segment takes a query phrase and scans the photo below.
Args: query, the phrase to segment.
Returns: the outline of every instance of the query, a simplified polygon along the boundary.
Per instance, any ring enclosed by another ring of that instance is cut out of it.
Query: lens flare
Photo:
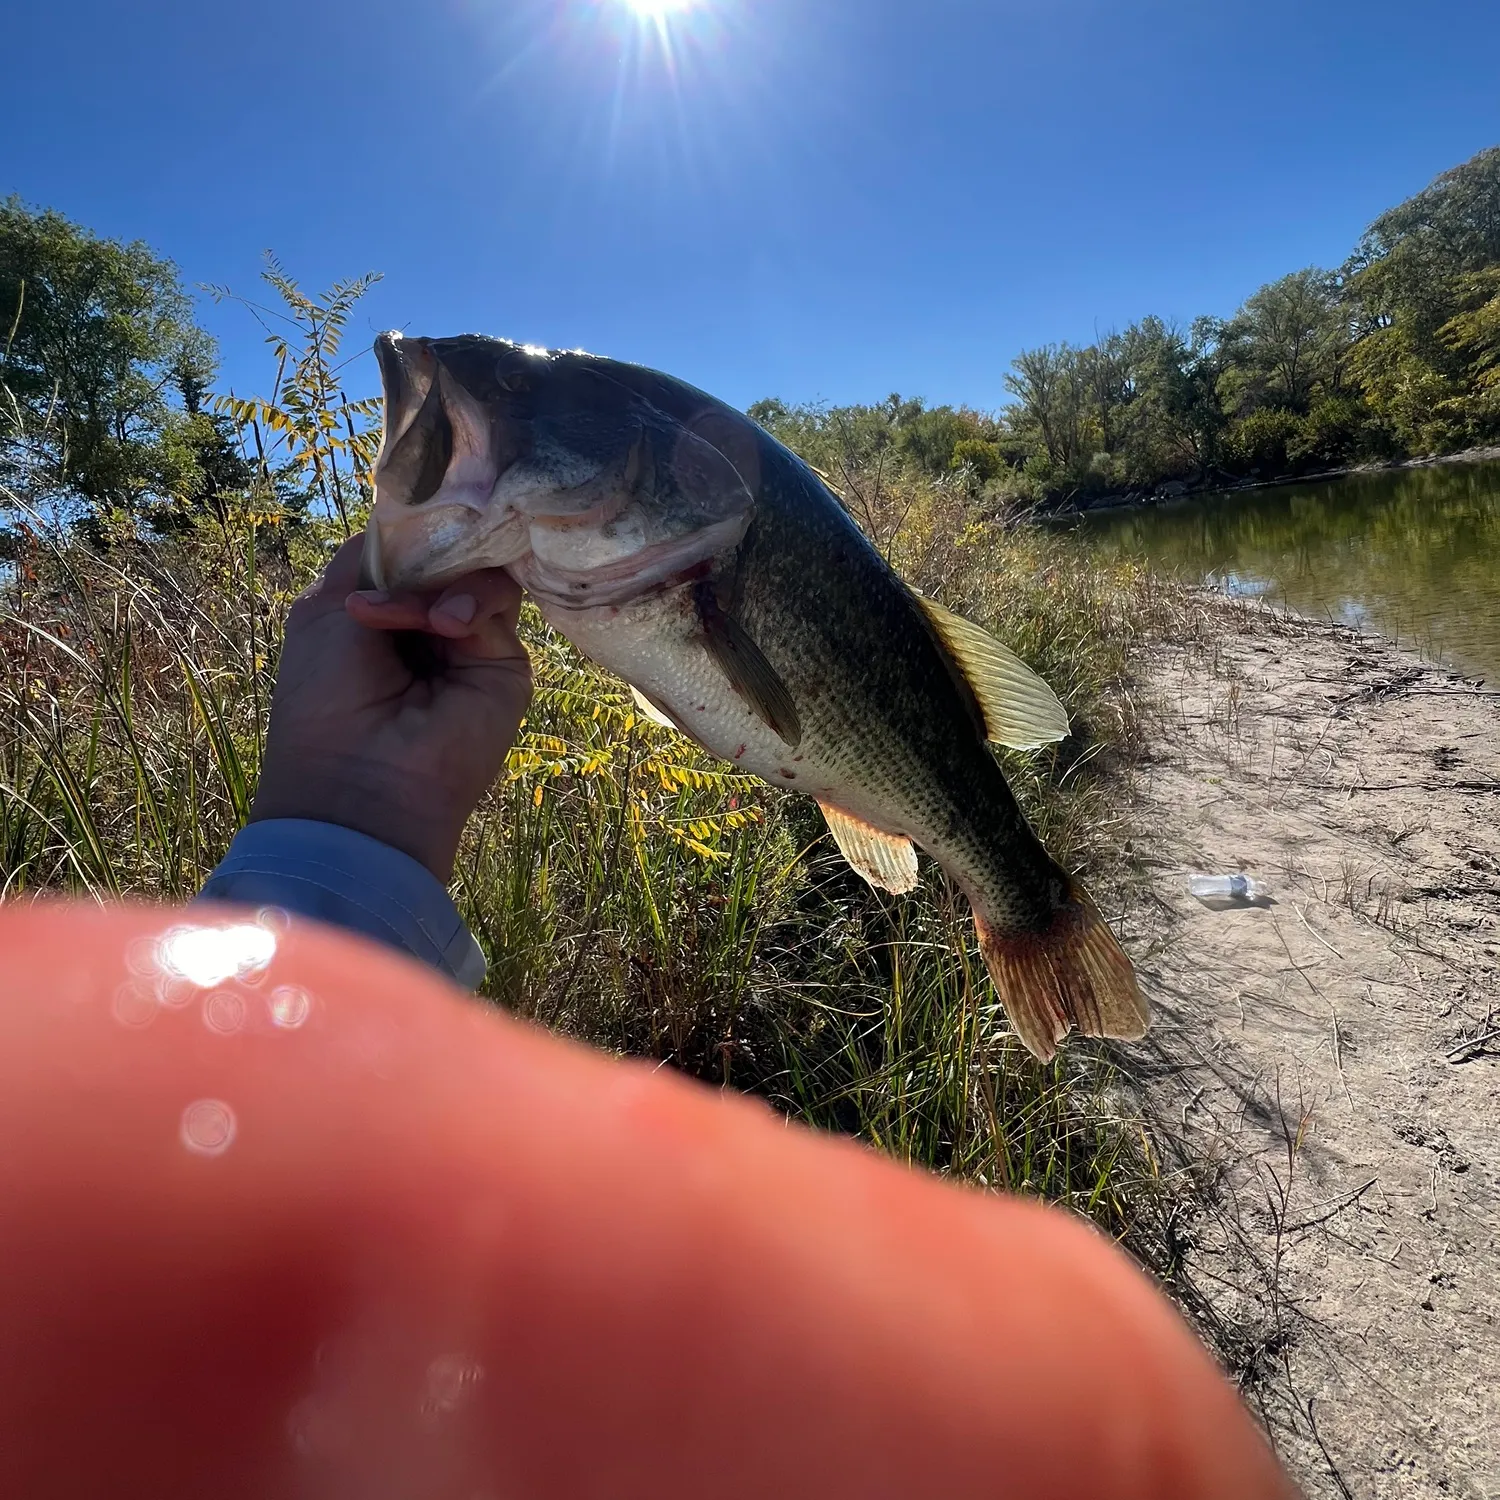
[[[630,9],[643,19],[654,21],[660,23],[672,14],[688,10],[696,0],[624,0]]]

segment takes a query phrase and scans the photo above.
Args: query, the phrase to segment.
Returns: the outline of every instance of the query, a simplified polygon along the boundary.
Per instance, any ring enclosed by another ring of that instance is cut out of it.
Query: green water
[[[1454,464],[1192,499],[1138,510],[1100,512],[1080,518],[1079,530],[1109,552],[1141,555],[1180,576],[1210,582],[1233,594],[1266,596],[1298,612],[1372,630],[1469,673],[1500,682],[1500,463]]]

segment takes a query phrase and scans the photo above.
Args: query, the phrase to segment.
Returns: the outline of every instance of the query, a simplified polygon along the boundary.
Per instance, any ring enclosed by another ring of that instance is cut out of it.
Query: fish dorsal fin
[[[1014,749],[1032,749],[1061,740],[1069,731],[1068,714],[1052,689],[1018,657],[989,632],[927,598],[917,595],[917,600],[974,693],[983,714],[988,739]]]
[[[828,803],[819,802],[829,829],[843,856],[855,871],[872,885],[895,894],[906,894],[917,886],[917,861],[915,848],[909,838],[888,834]]]
[[[643,693],[632,685],[630,689],[632,699],[643,716],[659,726],[679,732],[677,724],[664,712],[660,709]]]
[[[711,585],[699,586],[696,599],[706,645],[710,654],[738,693],[758,716],[790,747],[795,748],[801,741],[800,718],[789,691],[759,647],[737,620],[717,605]]]

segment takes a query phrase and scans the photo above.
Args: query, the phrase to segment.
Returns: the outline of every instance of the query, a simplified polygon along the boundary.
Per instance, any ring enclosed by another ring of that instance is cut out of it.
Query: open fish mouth
[[[753,510],[753,496],[733,464],[714,444],[636,390],[600,371],[606,362],[475,337],[431,341],[383,333],[375,344],[384,383],[385,414],[363,570],[372,587],[433,588],[482,567],[508,567],[527,588],[563,609],[618,602],[654,588],[742,539]]]

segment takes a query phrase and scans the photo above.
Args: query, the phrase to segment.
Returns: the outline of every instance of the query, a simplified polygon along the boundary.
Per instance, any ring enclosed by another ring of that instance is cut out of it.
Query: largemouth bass
[[[870,883],[898,894],[915,888],[920,845],[968,895],[987,968],[1017,1036],[1044,1060],[1068,1032],[1139,1039],[1149,1022],[1129,961],[1090,900],[1033,835],[986,740],[1027,748],[1061,739],[1068,719],[1052,691],[989,633],[917,595],[898,578],[810,466],[740,413],[682,382],[643,368],[575,352],[544,351],[482,336],[429,339],[382,334],[375,344],[384,382],[385,422],[365,557],[370,580],[387,589],[430,589],[480,567],[505,567],[532,596],[546,619],[584,654],[627,680],[653,712],[717,756],[772,783],[816,798],[846,859]]]

